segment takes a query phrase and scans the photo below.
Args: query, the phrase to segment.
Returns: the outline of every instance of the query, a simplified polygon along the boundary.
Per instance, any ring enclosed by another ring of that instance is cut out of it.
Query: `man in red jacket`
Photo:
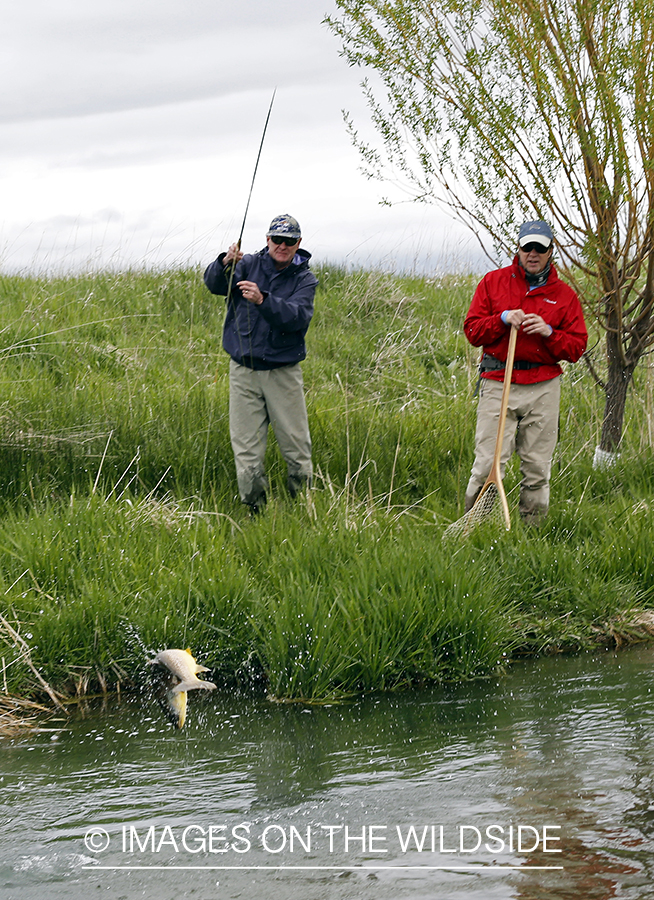
[[[517,254],[512,265],[488,273],[478,285],[464,323],[464,331],[472,346],[483,346],[475,447],[476,456],[465,497],[465,511],[470,510],[490,471],[494,454],[510,329],[514,325],[518,330],[515,357],[501,460],[502,474],[507,461],[515,449],[521,460],[521,483],[519,509],[524,522],[538,525],[548,513],[551,463],[558,435],[561,361],[576,362],[586,349],[587,333],[580,302],[574,291],[559,279],[552,261],[554,235],[545,221],[531,221],[523,224],[519,230]]]

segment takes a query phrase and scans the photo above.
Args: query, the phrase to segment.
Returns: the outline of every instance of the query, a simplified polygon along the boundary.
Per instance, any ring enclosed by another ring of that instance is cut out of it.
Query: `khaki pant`
[[[560,376],[546,381],[527,385],[511,384],[501,457],[501,473],[503,478],[506,463],[515,450],[521,459],[520,513],[526,520],[537,521],[547,514],[549,503],[549,485],[552,458],[557,441],[560,395]],[[482,378],[480,387],[475,444],[475,460],[465,496],[465,511],[471,508],[490,471],[495,449],[503,383]]]
[[[287,466],[288,488],[293,496],[312,478],[311,445],[301,369],[299,364],[261,371],[252,370],[230,360],[230,396],[229,407],[231,444],[234,453],[240,498],[245,504],[256,505],[265,500],[268,485],[264,465],[269,424],[271,425],[281,452]]]

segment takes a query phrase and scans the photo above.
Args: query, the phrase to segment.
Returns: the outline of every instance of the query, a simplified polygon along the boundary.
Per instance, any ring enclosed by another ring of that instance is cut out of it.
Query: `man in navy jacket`
[[[301,234],[299,222],[285,213],[273,219],[268,230],[266,247],[257,253],[244,255],[236,243],[207,267],[204,276],[205,284],[212,293],[226,296],[227,309],[223,334],[223,347],[230,356],[230,436],[235,459],[240,498],[256,513],[265,502],[268,486],[264,465],[268,428],[271,424],[287,467],[289,493],[294,497],[312,478],[311,444],[300,362],[306,357],[305,336],[312,317],[317,279],[309,268],[310,253],[300,248]]]

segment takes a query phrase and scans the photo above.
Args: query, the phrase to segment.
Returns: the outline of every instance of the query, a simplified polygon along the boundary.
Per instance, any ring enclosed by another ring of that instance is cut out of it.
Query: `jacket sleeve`
[[[209,265],[205,271],[204,276],[204,281],[206,286],[212,294],[226,296],[228,291],[228,281],[230,273],[230,267],[224,268],[223,263],[226,253],[221,253],[214,262]],[[234,283],[238,280],[235,272]]]
[[[313,314],[315,292],[318,281],[311,271],[306,271],[294,289],[287,298],[280,293],[265,293],[263,303],[257,308],[266,321],[274,328],[287,332],[307,330]]]
[[[495,309],[488,288],[488,281],[486,277],[479,283],[464,322],[464,332],[469,342],[474,346],[490,345],[495,343],[508,333],[508,326],[502,322],[501,317],[502,309]]]
[[[564,318],[553,330],[552,334],[547,340],[548,351],[558,360],[565,360],[572,363],[577,362],[586,349],[588,335],[581,305],[577,295],[570,289],[571,298]]]

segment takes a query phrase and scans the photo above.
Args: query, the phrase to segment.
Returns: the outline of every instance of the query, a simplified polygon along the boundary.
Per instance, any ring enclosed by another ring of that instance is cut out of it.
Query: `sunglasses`
[[[550,248],[537,243],[532,242],[525,245],[520,248],[523,251],[527,253],[534,251],[542,255],[548,252]]]
[[[281,245],[282,243],[288,247],[294,246],[298,243],[299,239],[295,238],[276,236],[270,236],[270,240],[277,245]]]

